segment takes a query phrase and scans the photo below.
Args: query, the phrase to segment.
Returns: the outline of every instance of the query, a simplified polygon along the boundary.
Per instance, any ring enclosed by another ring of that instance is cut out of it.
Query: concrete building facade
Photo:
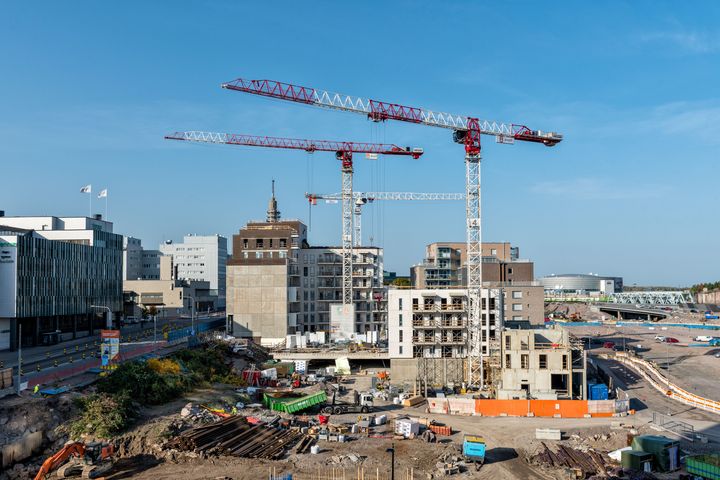
[[[96,317],[92,305],[107,307],[117,314],[122,310],[123,237],[112,232],[112,223],[105,221],[99,215],[94,218],[41,216],[37,217],[0,217],[0,349],[16,349],[20,340],[23,345],[36,345],[42,341],[43,334],[59,331],[75,337],[79,331],[91,332],[104,326],[104,322]],[[22,325],[22,339],[18,338],[18,325]]]
[[[587,399],[586,357],[582,342],[571,335],[568,330],[557,326],[551,329],[529,329],[507,330],[502,333],[501,349],[502,375],[500,383],[497,387],[497,399]]]
[[[376,247],[356,247],[353,253],[353,292],[355,315],[346,325],[334,325],[331,319],[331,306],[342,303],[342,247],[310,246],[307,239],[307,226],[298,220],[281,220],[274,195],[270,200],[266,222],[251,221],[233,237],[233,254],[227,269],[227,312],[234,336],[251,337],[267,345],[282,343],[288,334],[311,332],[324,332],[336,336],[374,331],[385,332],[387,319],[383,279],[383,250]]]
[[[211,294],[217,296],[216,306],[220,309],[226,308],[226,285],[227,241],[225,237],[218,235],[203,236],[199,235],[186,235],[181,243],[175,243],[169,240],[160,246],[160,252],[165,255],[173,255],[177,279],[209,282]]]

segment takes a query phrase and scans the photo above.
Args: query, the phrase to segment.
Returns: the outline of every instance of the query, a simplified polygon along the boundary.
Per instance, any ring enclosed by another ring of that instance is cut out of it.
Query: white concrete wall
[[[388,292],[388,345],[390,358],[412,358],[413,354],[412,333],[412,306],[413,290],[407,289],[390,289]],[[399,339],[402,335],[402,341]]]

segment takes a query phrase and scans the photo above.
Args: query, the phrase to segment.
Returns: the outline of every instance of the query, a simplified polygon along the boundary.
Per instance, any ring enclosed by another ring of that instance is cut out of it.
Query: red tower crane
[[[475,117],[438,112],[422,108],[335,93],[318,89],[269,80],[250,80],[239,78],[221,85],[226,89],[331,109],[359,113],[374,121],[395,120],[449,129],[453,130],[453,141],[465,145],[466,181],[466,232],[467,254],[468,324],[470,339],[468,353],[468,385],[479,389],[485,385],[483,357],[488,356],[490,351],[498,349],[499,342],[495,339],[483,346],[482,331],[491,340],[497,330],[491,330],[488,322],[481,322],[482,268],[481,239],[481,194],[480,165],[481,135],[492,135],[498,143],[510,144],[519,141],[537,143],[552,147],[563,140],[559,133],[534,130],[524,125],[483,120]],[[500,294],[496,304],[501,320],[504,314]],[[493,358],[498,358],[495,350]]]
[[[421,148],[402,147],[392,144],[379,144],[373,143],[299,139],[210,132],[188,131],[167,135],[164,139],[206,143],[302,150],[312,153],[318,151],[335,152],[336,158],[341,161],[342,181],[342,222],[343,306],[349,316],[352,312],[346,310],[353,306],[352,282],[353,184],[353,153],[366,153],[410,156],[416,159],[424,153]]]

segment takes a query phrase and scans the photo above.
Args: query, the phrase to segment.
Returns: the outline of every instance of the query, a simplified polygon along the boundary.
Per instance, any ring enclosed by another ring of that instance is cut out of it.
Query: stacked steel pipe
[[[263,424],[251,425],[243,416],[233,416],[209,425],[201,426],[188,430],[169,442],[168,446],[179,450],[200,452],[211,454],[223,454],[251,458],[277,459],[283,455],[286,449],[292,446],[305,436],[297,431],[278,429]]]

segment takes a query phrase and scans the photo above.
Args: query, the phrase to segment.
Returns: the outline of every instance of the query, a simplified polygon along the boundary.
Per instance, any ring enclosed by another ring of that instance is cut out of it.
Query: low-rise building
[[[497,399],[587,399],[586,357],[582,342],[571,335],[567,329],[556,326],[551,329],[529,329],[507,330],[502,333],[501,349],[502,373],[500,382],[497,386]]]
[[[135,308],[146,309],[153,307],[160,311],[172,314],[190,313],[194,302],[196,312],[212,309],[216,298],[211,291],[210,285],[208,281],[185,280],[176,278],[174,272],[173,257],[169,255],[160,256],[160,274],[158,279],[134,280],[126,280],[123,284],[123,290],[125,301],[125,311],[134,314]]]
[[[122,311],[123,237],[114,233],[112,223],[102,220],[100,215],[93,218],[41,216],[35,217],[6,217],[0,213],[0,350],[18,348],[19,327],[22,326],[22,344],[29,346],[41,344],[44,335],[55,332],[74,337],[80,332],[92,334],[95,329],[104,327],[104,321],[96,318],[95,312],[103,312],[105,306],[118,315]]]
[[[603,276],[592,274],[561,274],[557,275],[553,274],[539,278],[539,282],[549,294],[559,295],[566,294],[610,294],[623,291],[623,277]]]

